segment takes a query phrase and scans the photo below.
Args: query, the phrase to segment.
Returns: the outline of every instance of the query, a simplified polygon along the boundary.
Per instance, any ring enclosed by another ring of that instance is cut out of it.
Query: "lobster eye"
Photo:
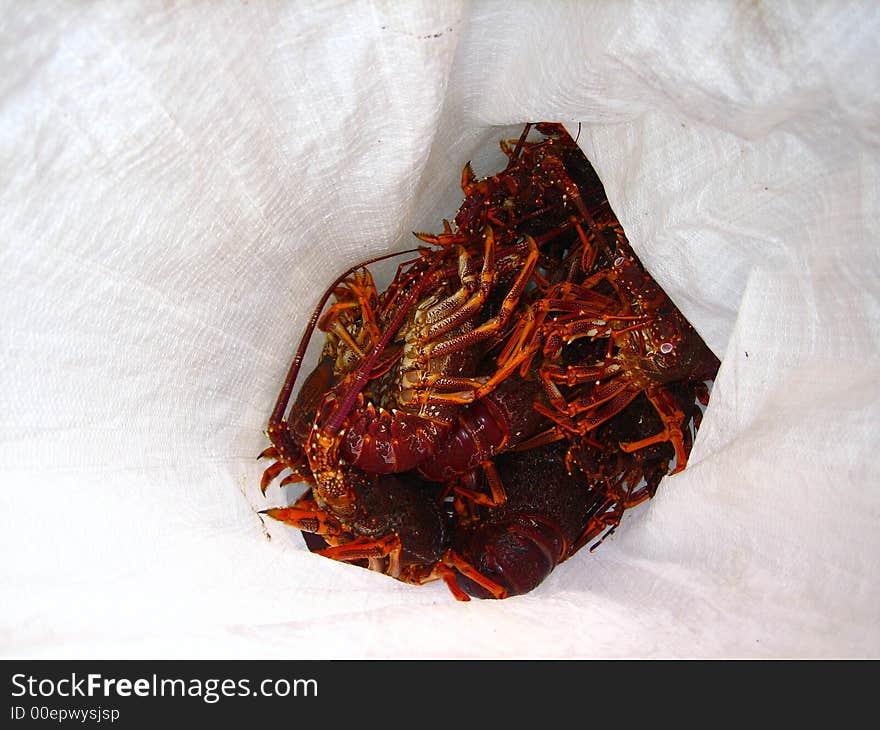
[[[623,264],[625,260],[623,256],[620,256],[614,260],[613,265],[615,267],[619,267]]]
[[[673,351],[674,347],[670,342],[663,342],[660,347],[660,352],[664,354],[668,354]]]

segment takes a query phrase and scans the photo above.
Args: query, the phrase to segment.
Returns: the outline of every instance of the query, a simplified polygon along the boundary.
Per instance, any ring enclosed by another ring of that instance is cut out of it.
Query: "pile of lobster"
[[[307,533],[309,547],[322,555],[366,567],[415,585],[442,578],[457,599],[503,597],[530,592],[558,565],[586,545],[597,546],[619,523],[624,511],[653,496],[664,474],[684,470],[719,361],[635,256],[588,160],[561,125],[547,123],[526,127],[519,139],[500,142],[509,162],[501,173],[479,180],[468,162],[462,174],[463,201],[453,222],[437,234],[415,234],[422,244],[398,270],[387,288],[380,292],[366,266],[390,255],[364,262],[339,277],[323,295],[306,329],[268,425],[269,448],[260,455],[274,461],[263,474],[262,490],[285,472],[281,485],[304,481],[309,488],[293,505],[266,510],[265,514]],[[316,327],[327,336],[321,358],[289,406],[310,337]]]

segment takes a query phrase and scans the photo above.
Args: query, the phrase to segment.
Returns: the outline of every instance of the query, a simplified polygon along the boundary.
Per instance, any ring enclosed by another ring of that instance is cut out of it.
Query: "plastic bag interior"
[[[161,7],[148,3],[10,5],[0,18],[0,239],[3,364],[0,424],[2,655],[47,657],[709,657],[876,656],[878,652],[878,314],[878,13],[869,3],[643,5],[636,2],[560,4],[328,2],[286,6],[254,2]],[[665,479],[655,499],[628,513],[618,531],[592,554],[582,550],[528,595],[501,601],[455,602],[441,581],[418,588],[308,553],[298,532],[260,520],[257,512],[294,495],[259,491],[265,425],[305,321],[327,284],[345,268],[367,257],[413,246],[412,230],[438,231],[460,202],[459,173],[468,159],[481,176],[499,169],[498,139],[518,135],[524,121],[564,121],[595,167],[635,250],[723,362],[687,471]]]

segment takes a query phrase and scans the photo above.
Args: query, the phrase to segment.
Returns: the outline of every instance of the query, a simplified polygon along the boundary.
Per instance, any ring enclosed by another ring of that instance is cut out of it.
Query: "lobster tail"
[[[399,473],[410,470],[429,457],[437,445],[446,435],[448,428],[435,422],[401,411],[390,412],[382,408],[377,408],[370,403],[364,406],[363,396],[350,417],[340,444],[340,457],[362,470],[379,474]]]
[[[491,524],[484,523],[474,528],[462,530],[457,534],[453,549],[478,572],[487,579],[506,589],[509,595],[521,595],[529,592],[539,585],[564,558],[567,551],[567,543],[561,528],[555,521],[534,513],[522,513],[507,521]],[[470,595],[479,598],[493,598],[490,592],[460,572],[456,577],[457,584]]]
[[[541,395],[539,384],[516,376],[511,376],[494,391],[464,409],[458,416],[452,430],[438,446],[435,452],[419,466],[420,476],[433,481],[445,481],[474,470],[487,459],[544,429],[549,423],[548,419],[534,409],[533,404]]]

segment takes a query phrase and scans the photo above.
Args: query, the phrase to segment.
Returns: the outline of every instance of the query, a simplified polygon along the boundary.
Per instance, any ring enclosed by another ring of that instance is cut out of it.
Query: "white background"
[[[248,2],[218,3],[4,3],[0,15],[0,340],[3,358],[0,373],[0,652],[6,657],[684,657],[877,656],[880,651],[878,408],[878,187],[880,10],[870,2],[544,3]],[[263,500],[258,491],[263,430],[306,317],[332,277],[366,256],[412,246],[411,230],[438,230],[460,201],[459,173],[469,158],[482,176],[502,164],[496,141],[539,119],[566,122],[598,170],[614,208],[642,259],[724,361],[688,470],[665,481],[656,499],[627,515],[620,530],[595,553],[581,552],[527,596],[496,602],[455,603],[442,583],[418,588],[309,554],[296,531],[263,524],[255,512],[289,498],[273,487]]]

